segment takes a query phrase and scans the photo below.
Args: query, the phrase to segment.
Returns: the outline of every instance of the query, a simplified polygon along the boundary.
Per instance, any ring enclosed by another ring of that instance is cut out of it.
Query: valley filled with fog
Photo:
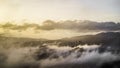
[[[82,27],[77,22],[75,23],[72,21],[65,21],[68,22],[72,22],[70,23],[55,23],[52,21],[48,21],[44,23],[46,24],[41,25],[35,24],[26,24],[20,25],[8,23],[0,25],[0,67],[3,68],[119,68],[120,66],[120,35],[119,28],[120,30],[119,24],[113,23],[115,22],[98,23],[90,22],[93,24],[89,25],[90,21],[84,21],[82,25]],[[73,25],[75,26],[77,27],[73,27]],[[102,25],[102,27],[100,26],[98,25]]]
[[[102,65],[103,67],[105,63],[108,63],[118,61],[120,58],[120,53],[116,53],[105,50],[107,51],[100,53],[99,48],[101,46],[97,45],[82,45],[82,46],[80,45],[75,47],[65,46],[49,45],[41,45],[43,46],[27,47],[11,47],[7,49],[1,48],[0,57],[1,55],[0,60],[0,66],[3,68],[79,68],[77,67],[82,68],[102,68]]]

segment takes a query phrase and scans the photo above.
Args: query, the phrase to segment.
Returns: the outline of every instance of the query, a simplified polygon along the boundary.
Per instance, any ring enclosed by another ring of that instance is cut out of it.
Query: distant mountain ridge
[[[90,45],[95,44],[108,45],[114,45],[112,44],[116,45],[120,45],[120,32],[102,32],[104,33],[100,33],[95,35],[91,35],[79,36],[69,38],[65,38],[58,40],[64,43],[61,43],[61,45],[65,44],[69,43],[67,44],[73,43],[77,43],[74,45],[82,44],[86,44]]]
[[[102,32],[104,33],[100,33],[95,35],[91,35],[77,36],[69,38],[65,38],[56,40],[39,39],[25,38],[8,37],[0,36],[0,45],[2,45],[7,46],[5,45],[9,46],[13,45],[14,43],[14,45],[25,46],[35,46],[42,45],[47,43],[48,44],[55,44],[61,46],[69,46],[73,47],[79,45],[85,45],[83,44],[94,45],[92,44],[107,46],[119,47],[120,49],[120,32]]]

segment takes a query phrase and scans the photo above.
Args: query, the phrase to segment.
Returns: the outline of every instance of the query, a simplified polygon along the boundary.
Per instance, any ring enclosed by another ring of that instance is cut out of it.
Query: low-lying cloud
[[[31,47],[19,47],[21,48],[12,47],[8,49],[1,48],[0,57],[0,67],[5,68],[98,68],[103,64],[108,62],[112,62],[120,59],[119,56],[120,58],[119,54],[114,54],[110,52],[107,52],[99,53],[98,48],[101,46],[97,45],[90,45],[92,46],[86,45],[84,46],[83,44],[81,47],[81,45],[74,47],[65,46],[49,45],[41,45],[43,46]]]

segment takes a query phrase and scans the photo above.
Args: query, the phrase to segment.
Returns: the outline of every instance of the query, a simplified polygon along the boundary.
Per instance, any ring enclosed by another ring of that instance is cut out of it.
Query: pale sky
[[[37,22],[42,21],[49,19],[54,20],[76,20],[74,19],[81,20],[85,20],[102,21],[111,21],[120,22],[120,10],[119,3],[120,5],[120,0],[0,0],[0,21],[21,21],[25,19],[33,22],[33,21]]]

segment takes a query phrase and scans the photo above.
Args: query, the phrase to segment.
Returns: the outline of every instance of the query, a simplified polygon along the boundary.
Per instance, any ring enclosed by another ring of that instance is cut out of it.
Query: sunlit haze
[[[1,22],[12,21],[16,21],[20,23],[21,23],[20,21],[26,20],[32,22],[39,22],[50,19],[51,20],[84,20],[101,21],[112,21],[119,22],[120,20],[120,13],[119,15],[120,10],[119,5],[120,1],[118,0],[87,0],[0,0],[0,20]]]

